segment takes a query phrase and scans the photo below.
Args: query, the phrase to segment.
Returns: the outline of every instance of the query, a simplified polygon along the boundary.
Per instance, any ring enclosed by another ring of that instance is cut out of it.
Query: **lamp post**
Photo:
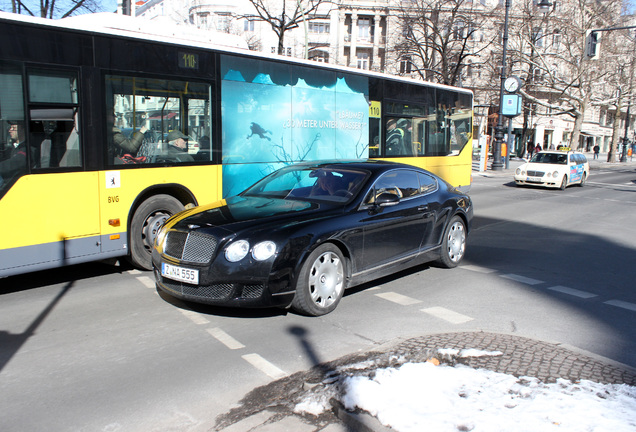
[[[627,150],[629,142],[628,134],[629,126],[630,115],[631,101],[631,97],[628,101],[628,103],[625,122],[625,129],[623,141],[623,149],[621,157],[620,162],[626,162],[627,158]]]
[[[511,0],[505,0],[505,8],[504,31],[502,42],[502,59],[500,79],[499,107],[499,112],[497,124],[495,128],[493,151],[493,157],[492,170],[503,170],[503,164],[501,158],[501,152],[504,135],[503,117],[504,97],[504,83],[506,79],[506,63],[508,36],[509,11],[511,4]],[[553,4],[548,0],[540,0],[536,6],[545,14]]]

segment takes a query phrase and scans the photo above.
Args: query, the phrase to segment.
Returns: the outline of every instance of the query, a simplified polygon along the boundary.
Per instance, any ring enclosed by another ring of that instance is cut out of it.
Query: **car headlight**
[[[252,251],[252,256],[255,260],[259,261],[263,261],[268,259],[274,255],[276,251],[276,244],[271,241],[265,241],[255,245]]]
[[[225,250],[225,256],[228,261],[232,262],[236,262],[241,260],[248,254],[250,246],[248,241],[244,240],[240,240],[235,242],[234,242],[228,246]]]
[[[516,169],[516,174],[519,175],[521,175],[521,169],[519,168]]]
[[[559,172],[558,171],[554,171],[552,174],[553,178],[557,178],[559,176]]]

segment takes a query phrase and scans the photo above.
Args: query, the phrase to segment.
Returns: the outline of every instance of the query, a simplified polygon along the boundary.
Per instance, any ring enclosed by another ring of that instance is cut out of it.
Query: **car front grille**
[[[533,177],[543,177],[545,173],[546,172],[538,171],[529,171],[531,170],[527,171],[527,175]]]
[[[196,299],[214,301],[227,301],[233,299],[258,299],[263,295],[264,289],[264,284],[254,284],[250,285],[226,283],[196,286],[162,277],[158,270],[155,273],[157,280],[161,282],[161,286],[174,294],[192,299]]]
[[[211,236],[195,232],[169,231],[166,238],[164,253],[173,258],[183,261],[202,264],[209,263],[213,256],[217,246],[217,239]]]

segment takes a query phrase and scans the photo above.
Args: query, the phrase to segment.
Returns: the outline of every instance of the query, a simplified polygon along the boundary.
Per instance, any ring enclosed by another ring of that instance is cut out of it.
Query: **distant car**
[[[471,199],[430,172],[411,166],[383,161],[352,161],[295,164],[275,171],[238,195],[216,203],[183,211],[168,219],[158,233],[152,255],[156,284],[162,291],[184,300],[215,305],[246,307],[290,307],[303,314],[317,316],[332,312],[341,300],[345,289],[425,262],[436,261],[448,269],[457,266],[464,256],[473,214]]]
[[[563,190],[569,185],[576,184],[583,186],[589,176],[589,164],[585,155],[579,152],[571,151],[541,151],[533,156],[528,162],[523,164],[516,169],[514,176],[514,180],[518,186],[525,185],[541,186],[551,188],[559,188]]]

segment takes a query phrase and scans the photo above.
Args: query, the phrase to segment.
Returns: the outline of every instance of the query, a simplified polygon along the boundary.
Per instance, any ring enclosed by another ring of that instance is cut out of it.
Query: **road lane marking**
[[[433,307],[429,308],[423,309],[421,311],[433,316],[444,320],[453,324],[461,324],[473,320],[473,318],[467,316],[453,311],[442,307]]]
[[[420,303],[423,301],[415,299],[393,292],[387,292],[385,293],[380,293],[375,295],[386,300],[405,306]]]
[[[501,277],[513,280],[522,283],[529,285],[536,285],[544,283],[543,281],[538,280],[518,275],[514,274],[504,274],[506,275],[501,275]]]
[[[139,276],[135,278],[142,283],[142,284],[148,288],[150,288],[155,289],[156,287],[155,280],[154,279],[147,276]]]
[[[248,362],[257,369],[274,379],[279,379],[288,375],[283,371],[266,360],[258,354],[246,354],[241,357]]]
[[[201,314],[189,309],[180,309],[181,313],[193,322],[198,325],[209,324],[209,320],[208,320],[203,316]]]
[[[491,273],[496,272],[496,270],[489,268],[473,265],[461,265],[460,268],[471,271],[487,274]]]
[[[604,303],[609,305],[618,307],[636,312],[636,304],[618,300],[611,300],[604,302]]]
[[[592,293],[562,286],[554,286],[547,289],[570,295],[585,299],[596,297],[598,296]]]
[[[210,328],[212,329],[207,329],[208,333],[218,340],[220,342],[230,349],[234,350],[246,347],[241,343],[219,328]]]

